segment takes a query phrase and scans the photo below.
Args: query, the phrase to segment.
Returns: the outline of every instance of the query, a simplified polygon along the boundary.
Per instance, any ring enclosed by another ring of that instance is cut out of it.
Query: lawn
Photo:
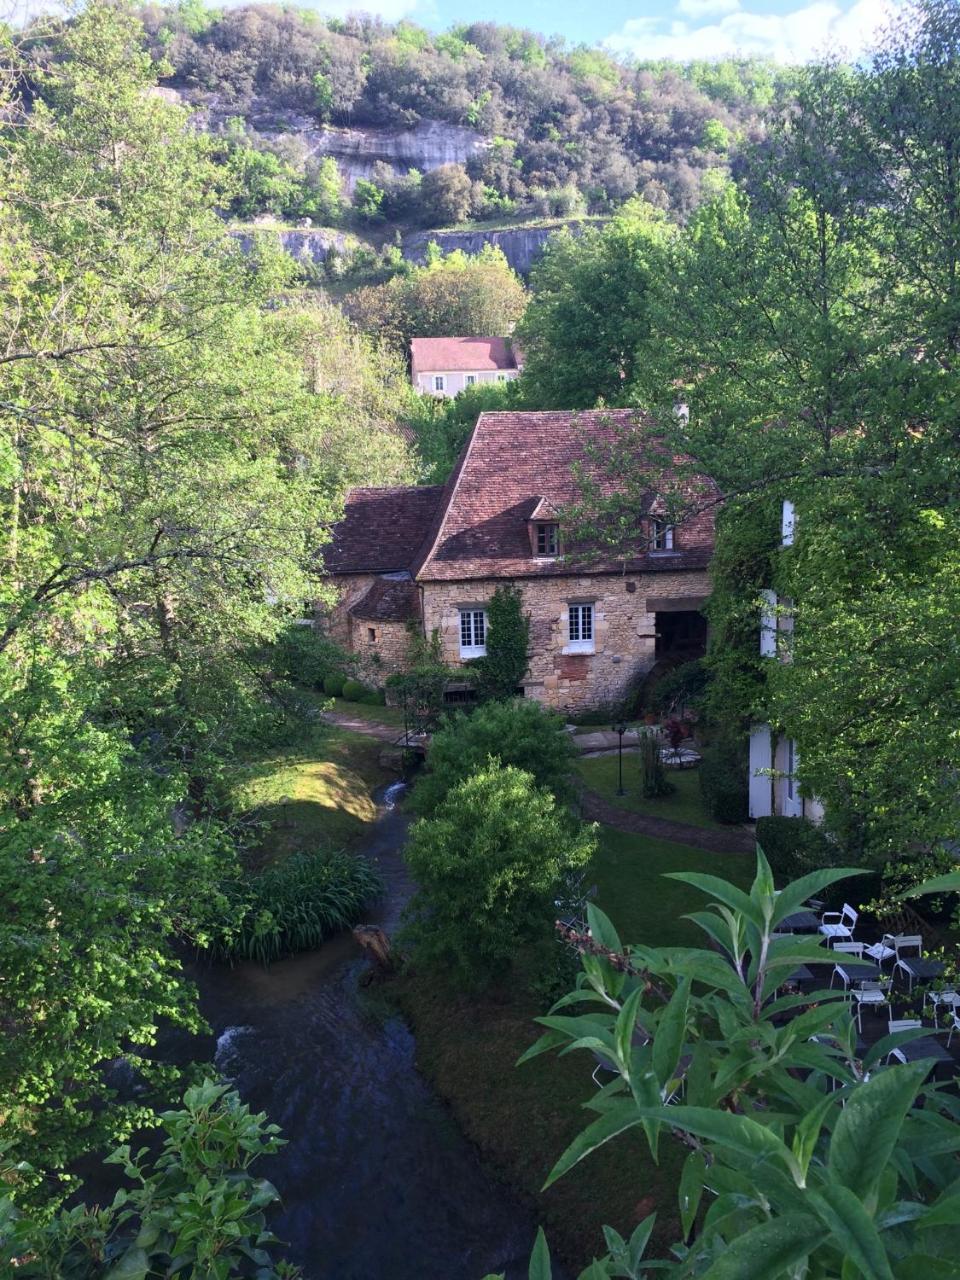
[[[374,723],[381,723],[402,730],[403,726],[403,708],[354,702],[340,697],[328,700],[333,704],[330,709],[335,713]]]
[[[383,745],[380,740],[327,725],[307,735],[296,750],[288,749],[238,766],[232,783],[236,807],[268,824],[266,833],[252,853],[252,865],[261,866],[295,851],[347,847],[364,834],[378,813],[371,792],[394,777],[379,767],[378,758]]]
[[[618,776],[618,759],[616,754],[581,758],[577,764],[577,771],[587,787],[615,806],[650,816],[710,829],[723,828],[704,813],[700,798],[699,771],[695,768],[666,770],[667,779],[677,788],[671,795],[658,799],[648,799],[642,796],[640,774],[639,755],[623,755],[624,796],[617,796]]]
[[[581,1105],[596,1092],[590,1076],[594,1063],[589,1054],[547,1055],[516,1068],[516,1060],[539,1033],[532,1019],[546,1010],[519,979],[506,991],[476,1000],[450,991],[441,978],[410,973],[398,980],[395,990],[416,1031],[418,1063],[452,1107],[464,1131],[513,1185],[536,1199],[536,1213],[555,1248],[578,1267],[603,1250],[602,1226],[609,1223],[625,1234],[647,1213],[658,1211],[654,1250],[662,1252],[679,1234],[676,1207],[677,1184],[685,1152],[678,1142],[662,1142],[659,1165],[654,1163],[641,1137],[629,1132],[586,1159],[544,1194],[539,1190],[552,1165],[589,1119]],[[598,887],[597,902],[610,916],[624,940],[657,945],[697,944],[704,936],[681,916],[704,905],[704,897],[683,884],[661,878],[666,871],[693,870],[726,876],[742,885],[752,878],[753,858],[745,855],[720,855],[601,827],[599,851],[588,876]]]

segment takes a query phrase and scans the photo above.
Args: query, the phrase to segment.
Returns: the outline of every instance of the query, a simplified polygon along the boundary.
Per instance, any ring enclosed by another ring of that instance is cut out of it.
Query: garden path
[[[623,831],[678,843],[718,853],[736,853],[753,852],[756,843],[754,835],[743,828],[737,827],[722,831],[708,829],[626,810],[610,803],[597,793],[585,788],[581,792],[582,816],[589,821],[596,821]]]
[[[392,744],[402,737],[402,730],[395,725],[390,725],[372,720],[365,719],[336,711],[327,711],[322,714],[324,720],[341,728],[381,740]]]

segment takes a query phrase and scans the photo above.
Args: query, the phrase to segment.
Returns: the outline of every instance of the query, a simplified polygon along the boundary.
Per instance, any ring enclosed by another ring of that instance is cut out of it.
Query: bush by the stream
[[[747,821],[749,809],[746,761],[741,760],[740,752],[720,744],[704,752],[699,769],[699,777],[702,801],[707,814],[719,823],[735,824]]]
[[[353,659],[339,645],[316,631],[313,626],[294,624],[289,626],[280,634],[275,644],[273,666],[277,674],[299,685],[313,689],[324,689],[328,678],[344,678],[339,674]]]
[[[220,938],[215,949],[221,957],[231,960],[253,960],[265,965],[289,954],[318,947],[329,936],[356,923],[368,905],[383,893],[383,882],[374,867],[363,858],[343,852],[321,853],[298,852],[255,875],[236,883],[230,891],[236,902],[238,923]]]
[[[412,795],[412,804],[419,814],[427,815],[433,812],[453,788],[473,773],[486,767],[489,757],[496,757],[505,765],[513,765],[530,773],[536,785],[546,788],[563,803],[572,796],[569,781],[575,750],[559,716],[542,708],[533,700],[518,700],[510,702],[488,702],[469,714],[459,713],[446,717],[432,739],[425,772],[421,776]]]
[[[412,946],[414,963],[439,971],[461,986],[483,987],[503,978],[527,945],[550,941],[555,913],[556,887],[566,873],[588,864],[597,847],[593,830],[574,822],[567,810],[528,772],[493,759],[451,789],[432,815],[415,823],[405,856],[418,888],[410,908],[406,937]]]

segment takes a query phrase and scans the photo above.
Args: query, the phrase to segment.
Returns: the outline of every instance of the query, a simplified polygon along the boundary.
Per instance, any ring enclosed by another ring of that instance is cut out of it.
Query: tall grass
[[[323,853],[298,852],[260,873],[237,882],[231,891],[237,908],[235,925],[222,933],[213,948],[218,957],[233,960],[253,960],[265,965],[289,954],[318,947],[329,936],[356,923],[369,903],[381,895],[384,887],[378,872],[364,858],[343,852]]]

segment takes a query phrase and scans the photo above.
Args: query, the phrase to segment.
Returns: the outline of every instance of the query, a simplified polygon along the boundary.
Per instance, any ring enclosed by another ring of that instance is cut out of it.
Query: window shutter
[[[777,653],[777,620],[776,615],[777,597],[775,592],[770,589],[764,589],[759,593],[766,605],[761,609],[760,620],[760,655],[766,657],[775,657]]]
[[[785,499],[782,506],[782,546],[789,546],[793,544],[794,540],[795,516],[795,508],[793,502]]]

